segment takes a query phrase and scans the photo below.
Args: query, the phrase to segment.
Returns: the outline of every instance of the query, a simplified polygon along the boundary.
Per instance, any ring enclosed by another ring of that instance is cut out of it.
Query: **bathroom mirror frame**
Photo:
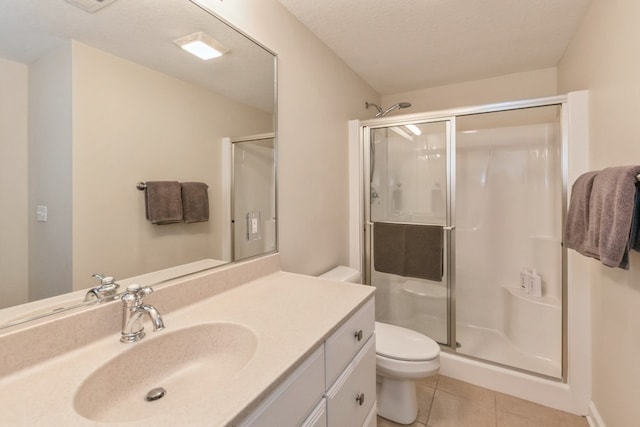
[[[87,289],[81,290],[74,289],[73,291],[63,294],[6,307],[0,311],[10,311],[10,317],[0,318],[0,330],[71,310],[77,311],[106,301],[86,301],[82,300]],[[252,44],[262,52],[269,54],[272,59],[272,68],[273,78],[272,85],[269,89],[272,93],[271,130],[274,135],[275,154],[273,167],[274,183],[273,193],[275,210],[275,239],[273,248],[245,259],[260,257],[278,252],[277,231],[277,131],[277,113],[278,109],[277,90],[278,82],[277,63],[277,54],[243,31],[230,23],[197,0],[179,0],[176,4],[183,2],[204,14],[208,15],[206,19],[216,20],[218,26],[226,28]],[[169,275],[158,279],[151,274],[151,281],[145,284],[156,286],[193,274],[200,273],[223,265],[227,265],[242,260],[231,259],[212,267],[200,267],[186,273],[177,269]],[[249,129],[245,134],[233,135],[224,135],[228,137],[240,137],[257,132]],[[238,102],[250,101],[245,93],[237,98]],[[56,0],[70,8],[71,0]],[[223,230],[222,236],[230,235],[227,231]],[[224,209],[230,211],[232,206],[225,206]],[[135,182],[131,182],[131,187],[135,190]],[[91,278],[87,277],[87,283],[91,285]],[[233,242],[226,242],[223,244],[231,246]],[[222,226],[232,228],[231,223]],[[1,9],[10,7],[6,3]],[[221,94],[232,99],[228,94]],[[127,283],[118,290],[123,290]],[[147,271],[139,273],[143,276]],[[142,19],[149,17],[142,15]],[[143,68],[148,66],[142,63]],[[166,267],[175,267],[173,264]],[[132,59],[125,58],[128,62]],[[223,217],[229,214],[225,212]],[[109,270],[103,272],[109,274]]]

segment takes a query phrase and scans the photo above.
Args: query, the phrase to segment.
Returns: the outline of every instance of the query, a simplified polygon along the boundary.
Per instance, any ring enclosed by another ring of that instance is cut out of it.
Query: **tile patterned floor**
[[[480,387],[444,376],[436,376],[418,382],[417,387],[419,408],[418,419],[410,426],[417,427],[589,427],[588,423],[585,418],[571,414]],[[396,427],[400,425],[378,416],[378,427]]]

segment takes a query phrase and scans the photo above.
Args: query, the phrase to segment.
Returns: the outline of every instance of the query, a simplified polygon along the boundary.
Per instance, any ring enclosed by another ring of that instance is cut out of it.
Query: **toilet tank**
[[[353,268],[345,266],[339,266],[319,276],[321,278],[337,281],[356,283],[361,283],[361,275],[359,271]]]

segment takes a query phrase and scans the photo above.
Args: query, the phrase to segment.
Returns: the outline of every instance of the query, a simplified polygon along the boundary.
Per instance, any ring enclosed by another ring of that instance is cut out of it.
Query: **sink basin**
[[[155,336],[149,335],[139,343],[131,344],[131,348],[105,363],[85,379],[75,394],[74,407],[77,413],[88,419],[101,422],[130,422],[175,411],[195,402],[207,404],[207,391],[226,386],[251,359],[257,347],[257,338],[251,330],[241,325],[232,323],[207,323],[168,332],[164,331]],[[153,401],[146,401],[147,392],[159,387],[166,390],[164,397]]]

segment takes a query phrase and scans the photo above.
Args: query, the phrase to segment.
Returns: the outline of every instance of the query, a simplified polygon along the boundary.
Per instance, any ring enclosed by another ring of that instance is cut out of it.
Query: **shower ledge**
[[[550,307],[553,308],[561,308],[561,301],[554,297],[544,296],[540,298],[537,298],[531,295],[527,295],[524,289],[518,286],[507,286],[503,285],[502,287],[508,292],[515,297],[526,301],[532,303]]]

